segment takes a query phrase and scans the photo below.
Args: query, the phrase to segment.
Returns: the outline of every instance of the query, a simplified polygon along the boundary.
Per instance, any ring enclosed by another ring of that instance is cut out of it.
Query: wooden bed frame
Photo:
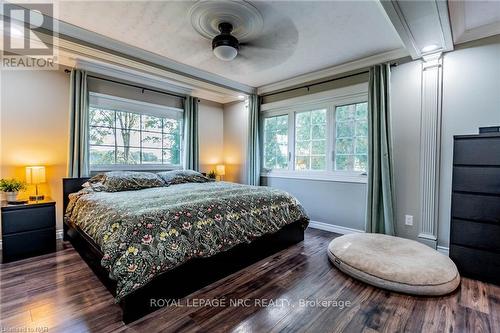
[[[173,300],[181,298],[256,262],[303,240],[304,236],[303,224],[307,221],[299,220],[284,227],[276,233],[265,235],[248,244],[239,244],[229,250],[207,258],[195,258],[169,271],[160,274],[146,285],[136,290],[122,299],[119,304],[122,309],[122,319],[124,323],[130,323],[160,308],[151,305],[151,299]],[[89,237],[77,227],[69,225],[64,221],[63,240],[69,241],[114,297],[116,293],[116,281],[110,279],[108,271],[101,266],[101,261],[103,254],[98,245]],[[68,195],[80,190],[82,185],[89,178],[64,178],[63,183],[63,208],[65,212],[69,202]]]

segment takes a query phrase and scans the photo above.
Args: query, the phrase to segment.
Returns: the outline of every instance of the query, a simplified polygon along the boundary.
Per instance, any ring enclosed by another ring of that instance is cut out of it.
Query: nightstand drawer
[[[47,228],[47,229],[25,232],[3,236],[3,262],[7,262],[25,258],[35,255],[39,255],[55,251],[56,245],[55,228]]]
[[[25,209],[8,211],[2,212],[2,231],[4,235],[21,232],[54,227],[55,215],[55,206],[46,206],[44,207],[36,207]]]

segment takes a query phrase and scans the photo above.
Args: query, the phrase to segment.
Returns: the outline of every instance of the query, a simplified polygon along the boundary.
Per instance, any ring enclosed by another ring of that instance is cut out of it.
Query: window
[[[337,106],[335,111],[336,137],[335,141],[336,145],[335,154],[335,170],[349,170],[367,172],[368,148],[368,133],[367,110],[367,102],[363,103],[359,103],[340,106]]]
[[[280,116],[270,117],[264,119],[264,168],[269,169],[284,169],[288,168],[288,115],[284,115]]]
[[[295,119],[295,170],[326,170],[326,155],[327,121],[327,109],[321,109],[319,110],[309,111],[297,113]]]
[[[266,176],[325,179],[355,181],[363,182],[367,180],[362,174],[367,171],[368,161],[368,111],[366,87],[360,85],[354,89],[348,88],[338,93],[339,97],[331,97],[323,98],[323,102],[304,102],[300,100],[292,105],[291,101],[272,103],[281,107],[276,107],[263,105],[262,135],[263,151],[263,171]],[[357,89],[356,93],[344,93]]]
[[[182,110],[163,106],[98,94],[91,93],[89,109],[89,141],[91,169],[103,169],[131,165],[145,165],[149,168],[171,166],[179,166],[181,162],[182,122]]]

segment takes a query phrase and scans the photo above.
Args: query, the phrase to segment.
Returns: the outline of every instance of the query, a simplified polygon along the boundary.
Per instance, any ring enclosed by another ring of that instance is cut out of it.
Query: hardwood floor
[[[451,295],[433,298],[413,297],[373,288],[348,277],[333,267],[327,259],[326,251],[327,243],[337,235],[309,228],[304,242],[272,256],[203,289],[178,302],[177,306],[165,307],[127,326],[121,322],[120,308],[114,302],[113,298],[69,244],[59,244],[60,248],[56,253],[0,266],[0,332],[16,327],[30,330],[38,327],[49,332],[226,332],[472,332],[500,332],[500,287],[468,279],[462,279],[461,287]],[[330,304],[313,304],[314,301],[330,301]],[[195,303],[211,301],[213,306]],[[230,302],[242,301],[238,306]]]

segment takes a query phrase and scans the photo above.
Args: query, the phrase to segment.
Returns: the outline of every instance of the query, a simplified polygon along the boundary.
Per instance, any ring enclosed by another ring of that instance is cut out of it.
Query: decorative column
[[[420,208],[421,218],[418,237],[420,241],[430,246],[435,249],[437,246],[439,197],[438,193],[439,187],[440,154],[441,136],[442,81],[442,59],[440,53],[429,57],[425,57],[422,66],[422,77],[421,86],[422,95],[421,108],[421,127],[420,136],[421,150],[420,154],[421,192]]]

